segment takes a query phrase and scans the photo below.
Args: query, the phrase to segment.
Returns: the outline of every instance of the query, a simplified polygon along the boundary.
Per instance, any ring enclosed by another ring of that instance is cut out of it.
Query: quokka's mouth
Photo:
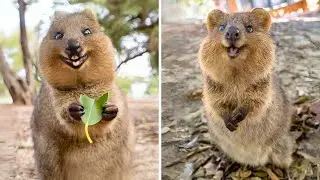
[[[233,46],[228,47],[227,50],[229,57],[233,58],[237,57],[240,53],[241,52],[241,48],[235,47],[237,46],[231,45]]]
[[[83,53],[85,54],[81,56],[74,55],[69,58],[62,56],[61,57],[61,58],[63,61],[64,62],[71,67],[75,69],[79,69],[84,63],[87,59],[88,58],[88,54],[87,53]]]

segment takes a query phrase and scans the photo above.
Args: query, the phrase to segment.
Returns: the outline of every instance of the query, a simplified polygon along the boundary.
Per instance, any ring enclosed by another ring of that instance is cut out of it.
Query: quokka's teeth
[[[232,54],[236,54],[238,49],[236,48],[230,48],[230,50]]]
[[[71,59],[73,60],[78,59],[78,56],[72,56]]]
[[[80,61],[77,61],[72,63],[74,66],[79,66],[80,65]]]

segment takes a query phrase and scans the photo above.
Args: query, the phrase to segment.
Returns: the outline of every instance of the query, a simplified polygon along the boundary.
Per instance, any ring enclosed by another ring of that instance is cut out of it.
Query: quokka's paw
[[[102,120],[109,121],[113,120],[117,115],[118,113],[118,107],[116,105],[112,105],[108,104],[103,107],[102,116]]]
[[[246,107],[242,107],[238,109],[233,113],[231,120],[232,118],[231,122],[232,121],[237,124],[238,123],[244,120],[246,117],[248,113],[249,109]]]
[[[74,120],[80,121],[81,120],[81,116],[84,115],[85,112],[83,106],[79,103],[73,103],[69,105],[67,109],[67,112],[70,118]]]
[[[227,128],[232,132],[236,130],[238,126],[238,123],[244,120],[246,117],[248,113],[248,108],[244,107],[242,107],[236,110],[236,111],[231,114],[233,115],[227,115],[223,116],[224,122]]]
[[[238,126],[236,122],[232,121],[232,117],[229,115],[225,115],[221,118],[223,118],[225,125],[228,129],[232,132],[236,130]]]

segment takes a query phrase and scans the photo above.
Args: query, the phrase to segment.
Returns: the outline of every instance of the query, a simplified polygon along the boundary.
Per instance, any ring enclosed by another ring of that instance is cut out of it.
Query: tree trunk
[[[34,80],[32,70],[32,64],[31,55],[29,50],[28,41],[25,23],[25,16],[26,6],[27,4],[23,1],[25,0],[18,0],[19,8],[20,27],[20,38],[21,46],[23,57],[23,61],[26,74],[26,81],[28,85],[31,89],[34,89]],[[32,95],[33,93],[35,91],[32,91]]]
[[[26,33],[25,19],[26,3],[22,0],[18,0],[19,9],[20,27],[20,38],[21,48],[23,56],[23,61],[24,67],[26,74],[26,78],[24,79],[16,75],[16,73],[11,70],[5,58],[1,46],[0,49],[0,73],[2,74],[4,83],[9,91],[13,101],[13,104],[19,104],[28,105],[32,104],[32,100],[35,93],[35,82],[33,77],[32,64],[31,55],[28,46],[27,31]]]
[[[13,101],[13,104],[28,105],[32,104],[32,95],[30,89],[30,88],[25,81],[15,74],[10,68],[8,64],[5,59],[5,58],[1,47],[0,50],[0,73],[2,74],[4,83],[8,89]]]

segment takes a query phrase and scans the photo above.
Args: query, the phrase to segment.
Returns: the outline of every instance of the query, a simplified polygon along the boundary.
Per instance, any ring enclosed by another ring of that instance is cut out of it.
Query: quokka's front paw
[[[102,115],[102,120],[109,121],[113,120],[117,115],[118,113],[118,107],[116,105],[112,105],[108,104],[109,105],[105,105],[103,108]]]
[[[70,118],[74,120],[79,120],[77,121],[81,120],[81,116],[84,115],[85,112],[83,106],[79,103],[73,103],[69,105],[67,109],[67,112]]]
[[[232,117],[229,115],[225,115],[221,118],[223,118],[225,125],[228,129],[232,132],[236,130],[238,126],[236,122],[232,121]]]
[[[242,121],[246,118],[247,115],[249,110],[248,109],[247,107],[242,107],[233,112],[231,116],[229,115],[227,115],[223,116],[224,122],[227,128],[232,132],[236,130],[238,126],[238,123]]]
[[[231,119],[233,120],[230,120],[236,123],[238,123],[244,120],[246,117],[248,113],[249,109],[246,107],[240,107],[240,108],[236,110],[233,114]]]

